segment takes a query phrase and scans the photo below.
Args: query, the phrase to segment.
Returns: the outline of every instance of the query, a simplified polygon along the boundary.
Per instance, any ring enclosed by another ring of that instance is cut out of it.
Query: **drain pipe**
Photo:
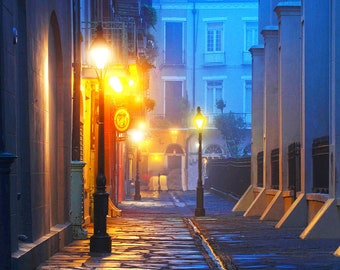
[[[192,80],[192,110],[194,111],[196,107],[196,64],[196,55],[197,43],[196,16],[197,11],[196,8],[196,0],[194,0],[193,3],[193,7],[192,11],[193,17],[193,56],[192,63],[193,61]]]

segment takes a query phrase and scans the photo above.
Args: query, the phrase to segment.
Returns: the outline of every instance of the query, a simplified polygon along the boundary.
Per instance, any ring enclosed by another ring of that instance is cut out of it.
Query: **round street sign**
[[[115,112],[114,119],[115,128],[120,132],[124,132],[128,129],[130,122],[130,116],[128,111],[124,108],[120,108]]]

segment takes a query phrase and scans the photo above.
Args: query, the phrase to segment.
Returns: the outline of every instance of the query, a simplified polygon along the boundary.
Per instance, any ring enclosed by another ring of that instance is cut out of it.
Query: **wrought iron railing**
[[[157,122],[160,126],[159,127],[163,126],[167,126],[172,124],[168,117],[164,114],[150,114],[150,118],[151,122],[157,125]],[[251,118],[252,114],[250,113],[232,113],[237,117],[235,118],[240,118],[244,121],[246,130],[247,129],[251,129]],[[204,115],[207,119],[206,127],[214,127],[214,118],[219,115],[221,114],[219,113],[206,113],[208,114],[204,114]],[[181,120],[182,127],[189,127],[193,124],[191,120],[189,119],[186,120],[184,119]],[[156,127],[158,126],[153,126]]]
[[[313,140],[312,148],[313,170],[313,192],[318,193],[329,193],[329,139],[328,135],[323,137],[317,138]]]
[[[301,191],[301,178],[300,174],[301,166],[301,158],[300,147],[300,143],[295,142],[295,143],[290,144],[288,147],[288,189],[294,191],[294,195],[295,197],[297,192]]]
[[[271,150],[271,188],[274,189],[279,189],[279,148],[278,148]]]

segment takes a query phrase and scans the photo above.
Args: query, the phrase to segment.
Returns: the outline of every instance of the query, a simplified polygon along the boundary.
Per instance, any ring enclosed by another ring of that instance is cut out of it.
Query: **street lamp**
[[[139,170],[140,152],[139,146],[140,142],[144,139],[144,132],[143,127],[140,126],[139,128],[132,130],[131,130],[130,134],[132,138],[132,139],[136,144],[137,151],[136,156],[136,170],[135,187],[135,191],[134,200],[138,201],[141,200],[140,187],[140,174]]]
[[[197,112],[194,119],[198,133],[198,141],[199,145],[198,152],[198,176],[196,192],[196,201],[195,216],[205,216],[204,201],[204,191],[202,181],[202,133],[204,125],[206,121],[205,117],[202,115],[200,107],[197,107]]]
[[[109,195],[106,191],[106,179],[104,171],[104,103],[103,72],[110,54],[110,49],[103,36],[103,30],[101,25],[97,25],[97,35],[90,48],[90,55],[95,64],[95,69],[97,74],[99,85],[99,108],[98,131],[98,171],[96,179],[96,189],[93,195],[94,197],[94,233],[90,240],[90,253],[111,253],[111,238],[106,231],[106,218],[108,211],[108,197]]]

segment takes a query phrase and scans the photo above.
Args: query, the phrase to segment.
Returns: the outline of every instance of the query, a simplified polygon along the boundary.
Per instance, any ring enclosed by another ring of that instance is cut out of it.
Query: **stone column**
[[[340,28],[337,20],[336,19],[340,14],[340,2],[335,0],[331,0],[333,8],[334,6],[332,17],[332,40],[333,38],[332,47],[332,55],[333,63],[331,69],[331,75],[332,80],[331,87],[331,128],[332,126],[331,135],[331,144],[334,145],[333,154],[332,152],[333,157],[331,160],[331,168],[330,197],[336,198],[340,201],[340,137],[340,91],[339,93],[340,82]]]
[[[264,112],[264,47],[261,45],[256,47],[254,45],[250,50],[252,57],[252,127],[251,158],[251,183],[254,187],[257,186],[258,181],[257,172],[257,154],[261,151],[263,151],[263,132],[264,128],[263,124]]]
[[[79,161],[71,161],[71,181],[70,186],[71,184],[70,191],[71,189],[70,195],[71,193],[70,219],[72,226],[73,235],[73,239],[87,239],[88,232],[82,227],[83,221],[83,214],[84,192],[83,169],[84,165],[85,167],[85,162]]]
[[[329,117],[330,75],[330,40],[329,38],[331,29],[329,15],[330,5],[329,1],[304,1],[302,8],[303,15],[302,34],[302,94],[302,119],[301,170],[301,177],[302,191],[306,193],[313,193],[313,172],[312,145],[314,139],[329,135]]]
[[[280,135],[279,133],[280,143],[280,190],[288,190],[288,146],[296,142],[301,143],[301,56],[301,18],[300,7],[301,3],[297,2],[282,3],[275,8],[280,24],[279,33],[279,115]]]
[[[0,269],[7,270],[11,270],[11,224],[10,219],[11,221],[10,212],[11,214],[10,205],[10,176],[9,178],[10,171],[10,167],[16,158],[15,156],[9,153],[0,152],[0,218],[0,252],[1,256],[0,263]]]
[[[263,134],[264,168],[263,174],[264,180],[263,184],[266,189],[271,189],[271,179],[272,175],[271,168],[271,151],[279,146],[279,134],[278,95],[278,26],[267,26],[261,31],[264,38],[264,110],[264,134]]]

